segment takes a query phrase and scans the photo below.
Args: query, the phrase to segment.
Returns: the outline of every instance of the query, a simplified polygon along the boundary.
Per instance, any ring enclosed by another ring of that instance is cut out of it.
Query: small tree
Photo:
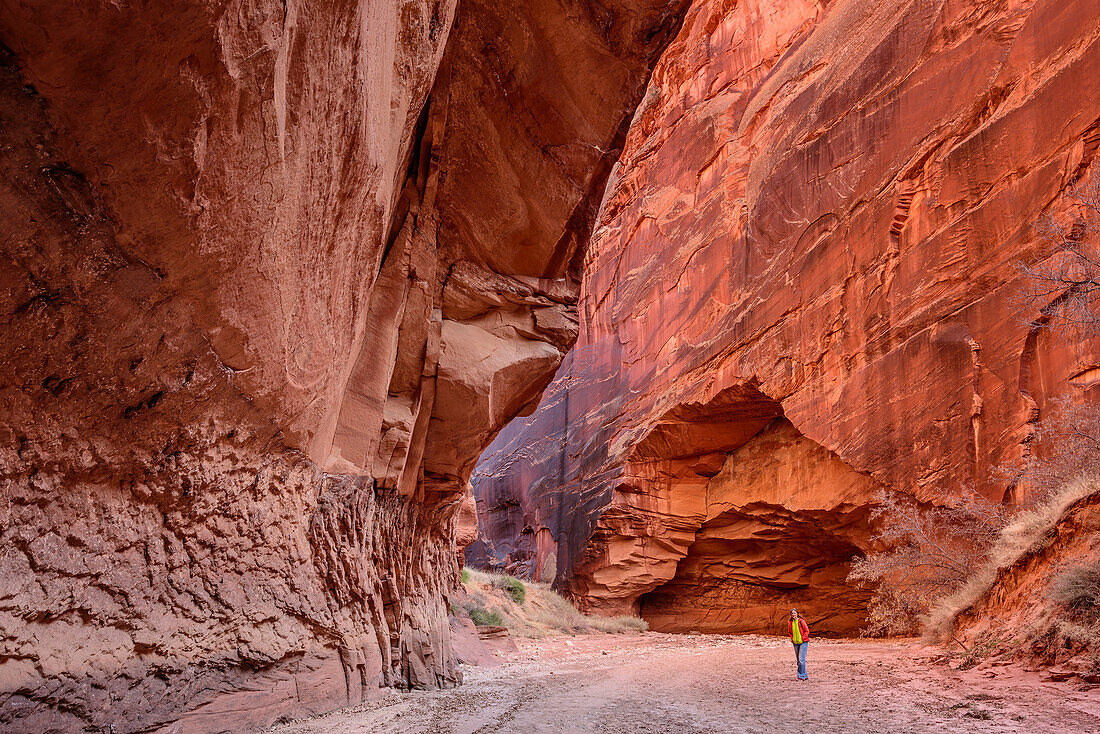
[[[935,496],[925,506],[896,494],[883,494],[874,516],[880,528],[872,539],[877,550],[854,560],[848,580],[876,586],[868,607],[868,635],[915,633],[923,616],[936,601],[952,594],[980,574],[1002,529],[1022,504],[1006,505],[990,502],[971,490],[959,497]],[[1029,325],[1032,329],[1051,329],[1072,339],[1082,333],[1092,337],[1100,333],[1100,252],[1097,247],[1100,224],[1100,174],[1070,185],[1066,192],[1067,210],[1042,216],[1036,226],[1038,236],[1053,246],[1054,254],[1036,263],[1017,265],[1025,282],[1024,302],[1029,313],[1040,313]],[[998,470],[1010,487],[1025,484],[1031,489],[1026,494],[1027,505],[1038,504],[1073,480],[1100,464],[1100,411],[1088,403],[1055,398],[1047,415],[1037,425],[1031,441],[1053,448],[1053,454],[1041,461],[1032,458],[1024,469],[1013,467]]]
[[[1017,265],[1025,281],[1024,304],[1028,312],[1040,315],[1029,323],[1032,329],[1048,331],[1059,338],[1072,339],[1100,336],[1100,172],[1086,180],[1074,182],[1066,189],[1065,200],[1068,205],[1060,215],[1045,213],[1034,226],[1039,237],[1054,246],[1054,254],[1038,263]],[[1041,459],[1031,456],[1025,467],[1003,467],[998,471],[1011,487],[1025,486],[1029,503],[1040,502],[1071,480],[1095,468],[1100,460],[1100,411],[1090,402],[1054,397],[1030,440],[1031,445],[1044,445],[1050,453]]]

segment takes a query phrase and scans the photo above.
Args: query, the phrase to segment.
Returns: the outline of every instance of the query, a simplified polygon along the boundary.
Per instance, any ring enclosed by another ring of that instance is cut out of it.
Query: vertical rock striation
[[[447,686],[459,679],[448,641],[447,596],[454,584],[455,523],[466,482],[481,449],[516,413],[531,409],[577,334],[575,261],[653,63],[678,27],[683,7],[674,2],[511,3],[445,0],[294,2],[189,0],[162,7],[128,3],[23,2],[0,7],[0,244],[0,498],[0,731],[239,731],[360,701],[382,686]]]
[[[1065,188],[1095,170],[1100,138],[1100,18],[1085,0],[1038,2],[696,1],[653,74],[604,197],[584,263],[579,340],[532,417],[501,432],[474,475],[482,536],[467,557],[555,581],[592,610],[641,612],[659,629],[768,630],[796,602],[816,629],[841,634],[859,628],[864,598],[844,583],[849,558],[868,546],[870,508],[883,487],[928,499],[936,491],[973,488],[996,500],[1006,494],[990,469],[1026,460],[1039,451],[1033,428],[1057,397],[1087,400],[1089,387],[1069,379],[1100,363],[1100,344],[1079,334],[1051,334],[1032,327],[1016,262],[1040,262],[1055,250],[1031,228],[1041,214],[1067,218]]]

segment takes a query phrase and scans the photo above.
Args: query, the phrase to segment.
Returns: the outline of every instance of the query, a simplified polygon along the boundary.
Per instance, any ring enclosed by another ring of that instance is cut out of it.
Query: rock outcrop
[[[844,583],[849,559],[868,545],[871,508],[880,489],[899,490],[926,501],[937,493],[973,488],[991,498],[1011,500],[1016,490],[998,483],[991,468],[1025,461],[1042,451],[1034,427],[1056,398],[1087,399],[1087,381],[1070,379],[1100,364],[1100,343],[1079,334],[1052,334],[1033,325],[1044,305],[1025,304],[1018,262],[1039,263],[1056,248],[1032,227],[1041,214],[1066,219],[1065,190],[1095,169],[1100,137],[1100,18],[1087,0],[1040,2],[695,1],[678,35],[657,65],[600,209],[584,265],[579,339],[534,415],[499,434],[474,475],[482,538],[466,552],[470,560],[555,582],[589,609],[640,613],[662,630],[767,631],[796,603],[819,632],[848,633],[860,627],[864,596]]]
[[[653,64],[677,29],[685,5],[675,2],[490,3],[474,0],[333,0],[323,2],[186,0],[172,4],[23,2],[0,7],[0,254],[0,514],[0,731],[240,731],[362,700],[382,686],[447,686],[459,679],[448,639],[447,599],[455,580],[455,519],[475,458],[503,424],[534,405],[576,335],[577,258]]]
[[[1014,658],[1056,669],[1048,671],[1056,680],[1079,676],[1087,683],[1096,683],[1095,636],[1090,630],[1096,618],[1095,581],[1100,564],[1100,486],[1095,475],[1088,473],[1060,489],[1063,495],[1016,522],[1003,535],[985,575],[975,580],[936,621],[943,627],[934,631],[948,639],[950,644],[963,646],[976,664],[987,657]]]

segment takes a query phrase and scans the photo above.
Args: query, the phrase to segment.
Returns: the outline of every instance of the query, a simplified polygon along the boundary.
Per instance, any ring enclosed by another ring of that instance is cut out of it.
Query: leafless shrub
[[[849,581],[876,586],[868,607],[868,622],[863,633],[872,636],[912,634],[917,630],[932,601],[957,591],[977,573],[1007,520],[1005,509],[970,490],[960,495],[935,497],[933,504],[919,504],[907,497],[893,493],[881,493],[873,518],[879,528],[872,539],[873,544],[883,550],[874,551],[854,560],[848,577]]]
[[[1025,297],[1028,306],[1042,314],[1036,325],[1078,327],[1094,335],[1100,328],[1100,252],[1097,248],[1096,233],[1100,228],[1100,175],[1094,175],[1089,181],[1072,183],[1066,190],[1065,198],[1069,210],[1063,217],[1045,213],[1034,226],[1038,236],[1055,247],[1054,256],[1036,263],[1022,263],[1017,266],[1027,283]]]
[[[1100,170],[1089,178],[1069,184],[1063,198],[1067,206],[1058,214],[1045,213],[1034,226],[1038,236],[1054,247],[1054,254],[1037,263],[1017,265],[1024,279],[1024,304],[1028,312],[1040,316],[1029,323],[1034,330],[1042,329],[1053,334],[1054,338],[1069,341],[1100,334],[1100,180]],[[1028,457],[1025,467],[1003,467],[997,471],[1010,487],[1017,502],[1041,503],[1075,478],[1093,472],[1100,463],[1100,413],[1092,402],[1064,398],[1051,399],[1027,444]]]
[[[1050,401],[1050,411],[1037,425],[1031,440],[1031,446],[1046,446],[1046,456],[1032,457],[1023,467],[1009,466],[997,468],[995,474],[1016,490],[1017,504],[1022,507],[1042,504],[1078,477],[1095,474],[1100,467],[1100,410],[1090,402],[1076,401],[1064,398],[1055,398]]]

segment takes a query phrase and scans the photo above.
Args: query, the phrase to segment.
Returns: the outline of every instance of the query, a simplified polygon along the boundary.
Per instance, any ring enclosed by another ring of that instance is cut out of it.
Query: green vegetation
[[[480,607],[472,607],[467,610],[472,621],[479,626],[504,626],[504,620],[499,612],[493,611],[489,611]]]
[[[551,589],[548,584],[521,580],[511,576],[484,572],[466,568],[462,572],[462,580],[466,599],[463,606],[474,623],[480,625],[501,625],[507,627],[512,634],[520,637],[537,638],[555,634],[638,633],[648,630],[648,624],[640,618],[625,616],[611,618],[583,615],[573,604]]]
[[[524,603],[526,596],[526,588],[522,581],[512,576],[506,576],[501,585],[504,590],[516,604],[521,605]]]

